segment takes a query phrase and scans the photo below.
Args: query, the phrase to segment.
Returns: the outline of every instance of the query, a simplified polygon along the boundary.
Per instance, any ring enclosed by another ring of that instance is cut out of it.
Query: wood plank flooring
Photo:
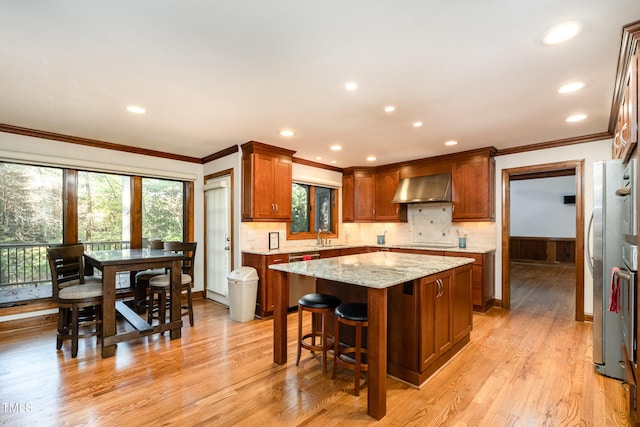
[[[528,264],[512,265],[512,311],[493,308],[485,314],[475,314],[471,343],[419,390],[389,378],[387,416],[378,423],[366,415],[367,390],[365,377],[359,398],[353,397],[353,379],[351,371],[339,370],[336,380],[321,373],[319,360],[305,351],[299,367],[295,366],[295,343],[290,339],[288,364],[283,367],[272,364],[271,319],[238,324],[229,319],[227,309],[211,301],[195,302],[196,327],[184,327],[182,341],[170,341],[168,337],[155,337],[118,345],[115,358],[101,359],[94,339],[81,340],[78,359],[71,359],[68,342],[60,353],[55,350],[55,327],[0,334],[0,425],[181,425],[221,426],[236,425],[344,425],[487,426],[627,426],[626,397],[620,382],[597,374],[592,365],[592,324],[573,322],[573,268]],[[289,336],[293,340],[297,323],[291,314]]]

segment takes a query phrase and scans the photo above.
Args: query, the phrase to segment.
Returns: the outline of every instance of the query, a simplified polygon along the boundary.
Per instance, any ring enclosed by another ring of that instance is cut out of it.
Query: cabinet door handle
[[[277,202],[275,205],[275,212],[278,212],[279,208]]]
[[[276,204],[272,203],[272,213],[275,213],[275,205]]]
[[[623,381],[621,384],[621,385],[625,392],[629,392],[630,390],[630,386],[628,382],[627,381]]]

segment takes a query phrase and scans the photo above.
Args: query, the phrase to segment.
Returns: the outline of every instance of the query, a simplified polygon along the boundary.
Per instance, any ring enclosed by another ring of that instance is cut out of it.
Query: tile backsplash
[[[409,223],[412,223],[412,242],[421,243],[453,243],[457,236],[454,235],[453,224],[451,221],[452,215],[452,205],[449,203],[435,203],[431,204],[419,204],[409,205],[408,214]]]
[[[451,203],[427,203],[425,204],[410,204],[408,208],[408,223],[340,223],[339,238],[331,240],[335,244],[353,244],[376,245],[376,235],[385,234],[386,245],[394,245],[414,243],[434,243],[457,244],[458,235],[466,234],[468,247],[487,247],[496,248],[496,230],[494,222],[451,222]],[[249,250],[268,250],[268,232],[278,232],[280,236],[279,241],[281,249],[289,249],[316,244],[315,239],[303,240],[286,240],[286,223],[259,223],[242,223],[242,248]]]

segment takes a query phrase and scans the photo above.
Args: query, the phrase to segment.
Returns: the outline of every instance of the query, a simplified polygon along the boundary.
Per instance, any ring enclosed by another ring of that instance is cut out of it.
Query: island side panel
[[[369,368],[368,375],[368,414],[375,419],[379,420],[386,415],[386,386],[387,364],[387,304],[388,300],[387,289],[368,288],[368,318],[369,340],[367,352]]]
[[[287,363],[287,315],[289,292],[289,273],[275,270],[273,272],[274,284],[273,282],[274,298],[273,326],[274,328],[273,340],[274,362],[281,365]]]

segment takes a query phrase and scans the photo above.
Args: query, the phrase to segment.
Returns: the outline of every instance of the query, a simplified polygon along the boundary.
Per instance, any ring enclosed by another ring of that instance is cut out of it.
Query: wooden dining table
[[[95,268],[102,272],[103,299],[103,309],[101,351],[103,358],[114,356],[117,343],[136,339],[153,334],[169,331],[171,340],[181,338],[181,329],[182,325],[180,304],[171,304],[169,322],[153,326],[148,323],[122,301],[116,301],[116,273],[126,271],[138,271],[157,268],[165,268],[170,269],[171,279],[171,301],[180,301],[181,270],[183,255],[158,249],[145,249],[125,249],[90,251],[85,252],[84,257],[88,275]],[[116,313],[122,315],[127,322],[133,326],[134,330],[120,333],[116,329]]]

